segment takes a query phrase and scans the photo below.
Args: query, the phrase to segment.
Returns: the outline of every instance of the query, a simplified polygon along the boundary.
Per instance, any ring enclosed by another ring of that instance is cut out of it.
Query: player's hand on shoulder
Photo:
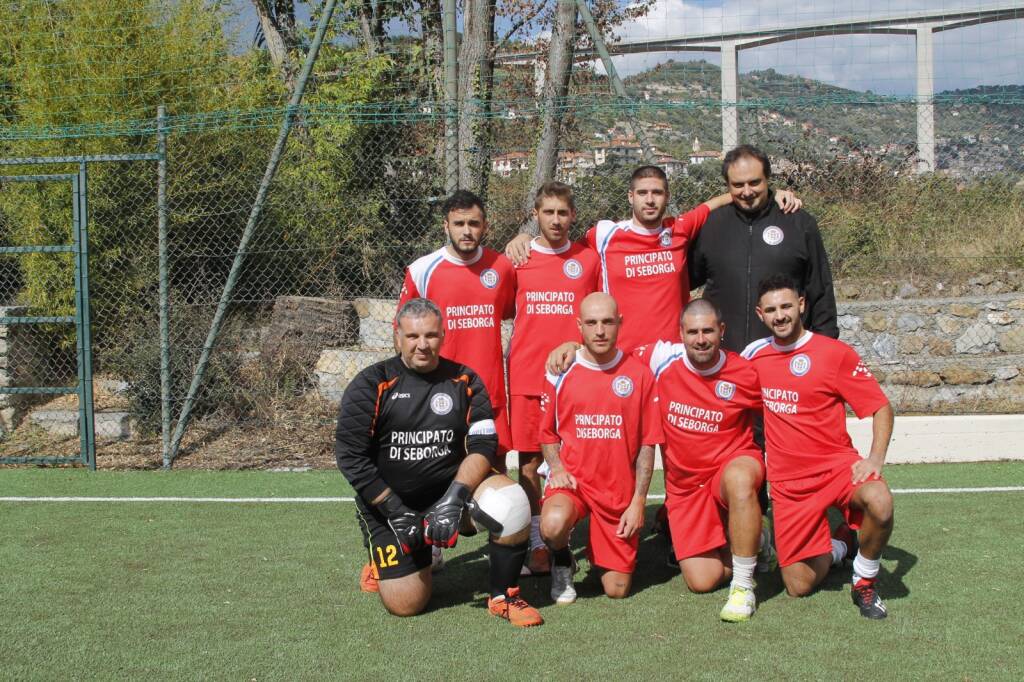
[[[856,462],[851,466],[852,478],[852,483],[856,485],[863,482],[880,479],[882,467],[871,459],[867,458]]]
[[[575,478],[562,467],[552,467],[546,479],[546,487],[553,488],[557,488],[576,489],[577,485]]]
[[[582,346],[578,343],[574,342],[565,342],[551,351],[546,362],[546,371],[551,374],[556,375],[563,373],[570,368],[575,359],[575,353]]]
[[[781,210],[785,213],[793,213],[797,211],[802,207],[803,203],[791,190],[775,190],[775,200]]]
[[[624,539],[628,539],[634,536],[643,528],[644,522],[644,506],[642,502],[640,503],[631,503],[627,508],[620,518],[616,533],[617,537]]]
[[[444,495],[424,513],[425,543],[442,547],[453,547],[457,541],[462,513],[465,508],[471,492],[467,485],[454,480]]]
[[[387,519],[388,524],[397,537],[403,553],[410,554],[423,547],[425,543],[423,518],[419,514],[405,505],[398,495],[392,492],[381,502],[377,506]]]
[[[532,237],[528,234],[522,233],[510,240],[506,246],[504,252],[506,257],[516,266],[524,265],[529,260],[530,254],[530,244]]]

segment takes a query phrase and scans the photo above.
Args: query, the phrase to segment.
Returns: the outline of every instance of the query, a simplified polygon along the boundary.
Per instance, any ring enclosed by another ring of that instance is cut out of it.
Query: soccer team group
[[[762,151],[744,144],[725,155],[722,173],[729,191],[678,217],[668,216],[669,184],[661,168],[642,165],[631,174],[628,196],[633,215],[625,221],[600,221],[577,243],[568,238],[577,213],[571,188],[555,181],[537,191],[534,210],[539,236],[519,235],[502,254],[482,246],[488,228],[484,203],[474,194],[458,190],[442,207],[448,244],[408,266],[395,320],[396,356],[366,368],[348,385],[340,406],[335,448],[338,466],[356,491],[357,518],[370,556],[359,582],[397,616],[421,613],[431,597],[432,575],[460,534],[489,533],[489,612],[520,626],[541,625],[544,617],[519,594],[520,576],[550,575],[551,599],[559,605],[576,601],[571,531],[589,517],[588,558],[609,598],[625,598],[631,589],[657,447],[661,449],[667,498],[658,516],[688,589],[698,593],[730,586],[720,619],[740,623],[756,613],[754,578],[759,559],[776,558],[786,590],[791,596],[809,595],[833,568],[852,562],[852,599],[865,618],[884,619],[887,610],[875,587],[881,555],[893,527],[893,499],[881,472],[893,426],[893,411],[874,377],[853,348],[839,341],[831,274],[817,225],[791,192],[770,189],[771,163]],[[866,458],[857,453],[846,430],[846,404],[861,418],[873,416],[873,440]],[[505,453],[519,451],[519,482],[505,476]],[[506,360],[502,352],[501,321],[515,320]],[[826,512],[839,509],[845,521],[832,529]],[[769,490],[773,524],[763,523]],[[705,286],[702,297],[690,300],[691,287]]]

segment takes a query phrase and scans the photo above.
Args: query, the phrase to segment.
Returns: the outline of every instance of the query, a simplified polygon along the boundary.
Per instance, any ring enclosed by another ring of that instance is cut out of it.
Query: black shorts
[[[369,560],[375,564],[381,580],[395,579],[411,575],[431,565],[432,559],[431,546],[426,546],[407,554],[403,553],[396,536],[388,524],[386,517],[375,508],[364,504],[362,499],[356,498],[356,514],[369,556]]]

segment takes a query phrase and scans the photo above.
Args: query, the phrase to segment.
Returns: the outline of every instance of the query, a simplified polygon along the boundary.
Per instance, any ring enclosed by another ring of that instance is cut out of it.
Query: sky
[[[959,11],[995,6],[1018,5],[1022,18],[937,33],[934,40],[935,92],[987,85],[1024,84],[1024,0],[799,0],[658,0],[646,16],[620,27],[616,32],[625,41],[821,22],[873,18],[925,11]],[[803,76],[851,89],[889,95],[911,95],[915,93],[915,39],[911,36],[875,35],[847,35],[805,39],[743,50],[739,54],[740,72],[772,68],[786,74]],[[616,69],[625,77],[673,58],[677,61],[703,59],[715,64],[721,63],[717,52],[685,52],[672,54],[656,53],[615,57]],[[239,10],[236,23],[243,41],[251,41],[257,22],[249,0],[231,0]],[[308,19],[308,10],[299,9],[303,19]]]

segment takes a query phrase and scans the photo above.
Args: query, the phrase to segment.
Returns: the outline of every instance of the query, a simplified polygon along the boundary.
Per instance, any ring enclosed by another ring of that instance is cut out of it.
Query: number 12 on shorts
[[[384,547],[378,546],[374,548],[377,554],[377,562],[378,568],[384,568],[398,565],[397,554],[397,546],[390,544]]]

